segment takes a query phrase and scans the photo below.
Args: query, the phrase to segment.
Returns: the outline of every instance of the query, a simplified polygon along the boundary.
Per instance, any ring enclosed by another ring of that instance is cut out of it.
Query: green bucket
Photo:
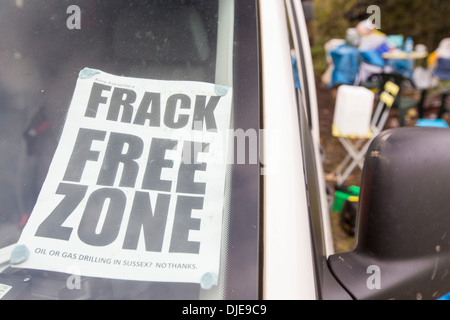
[[[333,205],[332,210],[340,213],[345,202],[349,197],[359,196],[360,188],[357,186],[351,185],[353,186],[343,188],[339,188],[341,189],[335,191],[335,193]]]

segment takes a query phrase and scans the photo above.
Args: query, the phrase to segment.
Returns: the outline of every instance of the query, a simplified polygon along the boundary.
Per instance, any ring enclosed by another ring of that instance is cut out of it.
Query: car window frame
[[[225,250],[232,249],[228,252],[226,261],[230,276],[224,284],[223,293],[225,299],[256,299],[261,296],[260,259],[260,216],[261,208],[260,199],[261,195],[260,188],[260,163],[247,163],[243,164],[233,164],[232,170],[230,209],[231,214],[228,228],[229,232]],[[259,131],[260,127],[260,91],[259,49],[257,15],[257,0],[252,0],[236,1],[235,15],[238,26],[235,30],[235,41],[240,45],[234,45],[233,52],[233,70],[239,70],[239,73],[233,72],[234,99],[234,126],[245,131],[251,129]],[[245,277],[235,276],[235,274],[243,271],[247,271]],[[250,249],[242,249],[242,244],[248,245]]]

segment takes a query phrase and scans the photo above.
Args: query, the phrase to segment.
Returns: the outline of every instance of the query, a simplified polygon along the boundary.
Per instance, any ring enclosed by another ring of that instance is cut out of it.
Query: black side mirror
[[[356,245],[354,251],[329,257],[329,266],[337,279],[355,299],[437,299],[450,292],[450,128],[417,127],[409,127],[383,131],[374,140],[369,147],[364,164],[356,226]]]

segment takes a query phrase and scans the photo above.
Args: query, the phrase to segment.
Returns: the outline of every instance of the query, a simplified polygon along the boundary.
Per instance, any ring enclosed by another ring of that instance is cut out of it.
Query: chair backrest
[[[393,106],[394,102],[400,91],[400,86],[394,82],[390,81],[387,81],[384,85],[383,91],[381,93],[379,99],[382,102],[389,108]]]
[[[375,130],[375,135],[382,131],[387,120],[391,109],[394,104],[397,97],[400,92],[400,86],[393,82],[388,80],[384,84],[383,89],[380,94],[376,108],[373,115],[371,124],[373,132]]]
[[[395,84],[399,87],[399,91],[397,92],[396,97],[400,95],[402,89],[406,87],[412,88],[416,89],[416,86],[413,80],[399,73],[395,72],[391,73],[382,73],[374,74],[369,77],[369,80],[378,83],[378,89],[380,93],[384,91],[385,89],[386,83],[391,82]]]

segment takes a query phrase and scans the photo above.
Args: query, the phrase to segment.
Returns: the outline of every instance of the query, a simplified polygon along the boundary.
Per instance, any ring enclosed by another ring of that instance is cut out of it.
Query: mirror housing
[[[329,265],[332,272],[353,298],[358,299],[436,299],[450,292],[450,129],[429,127],[410,127],[392,129],[383,131],[373,140],[366,154],[363,171],[356,225],[356,246],[352,252],[332,255],[329,259]]]

